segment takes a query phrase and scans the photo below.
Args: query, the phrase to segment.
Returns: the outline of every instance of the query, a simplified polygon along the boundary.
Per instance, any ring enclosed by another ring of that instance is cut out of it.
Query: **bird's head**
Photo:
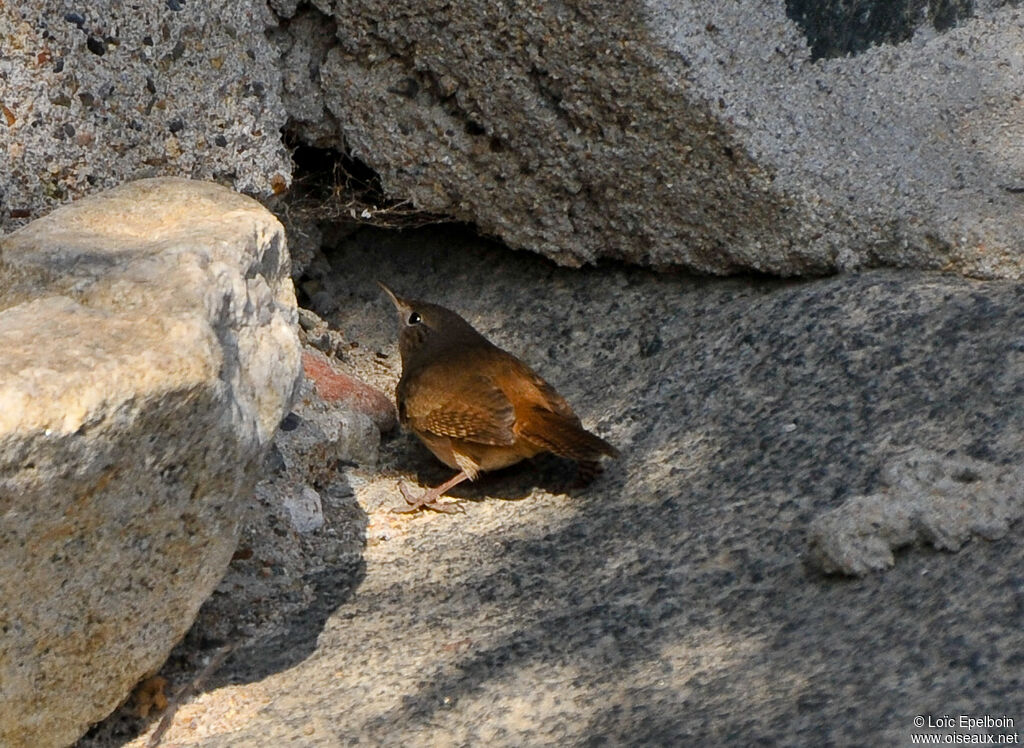
[[[457,313],[441,306],[422,301],[406,299],[397,295],[382,282],[377,283],[388,296],[395,307],[399,322],[399,349],[405,371],[431,356],[451,347],[487,341]]]

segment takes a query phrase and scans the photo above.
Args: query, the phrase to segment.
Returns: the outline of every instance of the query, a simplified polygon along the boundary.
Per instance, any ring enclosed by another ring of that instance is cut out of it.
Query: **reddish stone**
[[[304,349],[302,358],[305,375],[313,384],[318,395],[327,403],[341,402],[353,409],[369,416],[381,431],[389,431],[395,427],[396,419],[394,407],[391,401],[383,392],[351,375],[338,371],[323,353],[315,350]]]

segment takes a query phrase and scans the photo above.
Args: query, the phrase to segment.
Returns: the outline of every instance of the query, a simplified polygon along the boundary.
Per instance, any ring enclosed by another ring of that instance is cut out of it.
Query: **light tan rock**
[[[284,233],[278,221],[255,201],[214,184],[178,179],[153,179],[132,183],[64,207],[0,240],[0,744],[7,746],[66,746],[116,706],[139,679],[162,663],[224,572],[235,546],[239,524],[263,454],[292,398],[300,372],[295,305]]]

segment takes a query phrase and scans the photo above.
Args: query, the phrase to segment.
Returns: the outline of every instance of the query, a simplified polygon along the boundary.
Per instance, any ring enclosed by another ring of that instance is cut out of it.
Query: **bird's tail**
[[[526,419],[517,424],[517,429],[522,437],[559,456],[581,462],[595,462],[602,456],[616,458],[620,453],[608,442],[584,429],[577,419],[566,417],[545,409],[533,408]]]

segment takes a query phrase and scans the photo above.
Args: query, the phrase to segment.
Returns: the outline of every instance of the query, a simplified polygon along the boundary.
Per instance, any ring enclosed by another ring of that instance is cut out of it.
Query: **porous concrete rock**
[[[160,665],[223,574],[232,553],[260,462],[294,394],[300,372],[295,305],[284,233],[278,221],[255,201],[214,184],[178,179],[153,179],[132,183],[63,207],[0,240],[0,551],[0,744],[7,746],[65,746],[117,706],[140,678]]]
[[[219,2],[69,3],[58,0],[21,0],[0,4],[0,146],[6,168],[0,171],[0,230],[9,230],[75,197],[133,179],[158,176],[177,176],[216,180],[252,194],[266,196],[286,188],[291,181],[291,163],[278,132],[286,120],[276,50],[263,33],[275,19],[263,3],[247,0]]]
[[[811,558],[825,572],[859,575],[893,566],[895,550],[920,542],[948,551],[957,551],[973,536],[994,540],[1005,536],[1011,524],[1024,516],[1024,471],[1019,467],[1006,467],[968,458],[912,448],[885,467],[882,472],[883,490],[875,494],[850,498],[839,507],[826,512],[811,523],[809,533]]]
[[[288,113],[291,129],[302,132],[305,143],[321,147],[337,146],[341,136],[335,117],[325,109],[323,93],[319,86],[312,84],[320,78],[320,65],[329,49],[334,45],[337,31],[336,24],[329,16],[329,7],[312,8],[296,13],[294,7],[280,7],[272,1],[271,6],[286,19],[271,35],[281,59],[283,101]]]
[[[611,258],[659,266],[678,265],[715,273],[752,269],[785,275],[812,274],[876,264],[952,269],[975,276],[1016,278],[1022,274],[1021,176],[1024,172],[1024,122],[1016,102],[1024,72],[1024,22],[1019,8],[978,5],[978,15],[940,34],[926,24],[904,44],[873,46],[858,56],[817,61],[783,0],[731,2],[715,0],[604,0],[581,7],[550,3],[341,0],[329,18],[311,6],[297,11],[288,54],[296,71],[288,80],[308,86],[308,94],[289,93],[304,104],[295,130],[310,143],[346,148],[377,170],[391,196],[411,200],[425,211],[454,215],[518,248],[532,249],[571,266]],[[323,36],[308,29],[337,25],[337,43],[324,52]],[[320,122],[308,109],[320,100],[327,109]]]

